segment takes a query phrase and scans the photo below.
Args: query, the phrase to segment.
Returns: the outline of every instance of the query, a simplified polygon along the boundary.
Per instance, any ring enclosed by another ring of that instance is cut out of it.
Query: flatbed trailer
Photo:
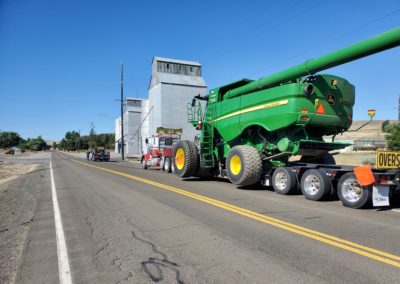
[[[386,206],[390,205],[391,199],[400,194],[400,169],[385,170],[371,168],[369,165],[360,167],[306,163],[296,162],[291,162],[285,167],[272,168],[266,171],[259,182],[266,186],[272,186],[277,193],[285,195],[302,193],[306,199],[317,201],[339,198],[344,206],[355,208]]]

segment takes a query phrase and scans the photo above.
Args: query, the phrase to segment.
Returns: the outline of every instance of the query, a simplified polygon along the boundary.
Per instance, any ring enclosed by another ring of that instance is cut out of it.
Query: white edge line
[[[395,209],[391,209],[391,211],[394,211],[400,213],[400,210]]]
[[[61,284],[67,284],[72,283],[68,257],[66,244],[64,234],[61,217],[59,207],[57,196],[56,188],[54,180],[52,165],[51,160],[50,163],[51,184],[52,190],[52,197],[54,212],[55,225],[56,233],[57,251],[58,259],[59,279]]]

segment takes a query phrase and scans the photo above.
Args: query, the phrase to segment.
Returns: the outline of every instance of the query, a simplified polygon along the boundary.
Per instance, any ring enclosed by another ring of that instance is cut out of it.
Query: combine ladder
[[[212,123],[214,106],[209,104],[209,108],[204,117],[202,135],[201,139],[200,156],[200,166],[203,168],[210,168],[214,167],[214,147],[213,143],[214,139],[214,127]]]

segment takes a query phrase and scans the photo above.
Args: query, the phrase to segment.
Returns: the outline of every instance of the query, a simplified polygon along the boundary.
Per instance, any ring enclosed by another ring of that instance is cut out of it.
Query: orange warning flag
[[[324,107],[322,103],[317,107],[316,113],[317,112],[319,114],[325,114],[326,112]]]
[[[371,169],[371,166],[367,165],[363,166],[355,167],[353,170],[355,174],[357,180],[361,186],[367,186],[372,184],[376,181],[375,180],[373,173]]]

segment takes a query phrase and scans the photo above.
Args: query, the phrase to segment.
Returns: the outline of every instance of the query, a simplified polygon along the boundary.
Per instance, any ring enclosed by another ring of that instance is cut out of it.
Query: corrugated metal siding
[[[192,98],[196,95],[200,94],[204,94],[206,90],[204,88],[196,87],[181,86],[171,85],[167,85],[161,84],[162,98],[162,109],[161,107],[162,125],[159,126],[170,128],[182,128],[182,139],[193,140],[195,135],[200,133],[193,127],[193,125],[187,122],[187,104],[191,102]]]
[[[204,80],[200,77],[181,75],[162,73],[157,73],[157,78],[159,83],[171,84],[180,85],[184,85],[198,87],[202,87],[206,88],[207,86]]]

